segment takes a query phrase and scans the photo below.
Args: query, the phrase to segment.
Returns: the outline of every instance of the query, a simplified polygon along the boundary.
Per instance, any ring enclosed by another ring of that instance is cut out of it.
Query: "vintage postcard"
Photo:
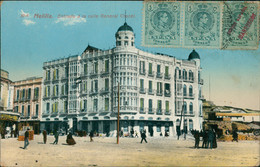
[[[260,77],[259,20],[259,2],[165,1],[7,1],[1,1],[0,26],[1,35],[0,90],[0,166],[67,166],[202,166],[259,166],[260,114]]]

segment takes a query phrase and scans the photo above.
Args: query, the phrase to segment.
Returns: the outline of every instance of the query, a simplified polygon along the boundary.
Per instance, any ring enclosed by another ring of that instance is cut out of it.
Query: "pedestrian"
[[[134,129],[132,127],[130,134],[131,132],[131,136],[133,139],[134,135]]]
[[[135,137],[139,138],[138,137],[138,134],[136,130],[135,132]]]
[[[44,144],[46,144],[47,138],[47,131],[45,130],[44,129],[42,133],[43,135],[43,140]]]
[[[202,148],[207,148],[208,146],[207,147],[208,141],[208,135],[206,130],[205,129],[202,133],[203,141]]]
[[[232,142],[235,141],[239,142],[238,141],[238,138],[237,129],[234,129],[232,132],[232,138],[233,136]]]
[[[214,133],[211,128],[208,133],[208,145],[207,149],[209,146],[210,145],[211,150],[213,147]]]
[[[169,136],[167,131],[165,131],[165,137],[168,137]]]
[[[120,137],[123,137],[123,130],[121,130],[120,133]]]
[[[195,142],[195,148],[199,148],[200,135],[199,131],[195,130],[194,134]]]
[[[92,129],[89,136],[90,136],[90,142],[93,142],[94,133]]]
[[[143,140],[147,143],[146,139],[146,135],[144,131],[141,133],[141,139],[142,137],[141,142],[141,144]]]
[[[68,145],[72,145],[76,144],[75,140],[73,139],[72,134],[70,131],[69,134],[68,133],[66,141]]]
[[[52,143],[57,145],[58,144],[59,132],[56,130],[54,135],[55,139],[54,143]]]
[[[23,149],[27,149],[26,148],[29,144],[29,128],[28,128],[25,133],[24,136],[24,145]]]
[[[214,137],[213,142],[213,148],[217,148],[217,139],[215,130],[213,130]]]

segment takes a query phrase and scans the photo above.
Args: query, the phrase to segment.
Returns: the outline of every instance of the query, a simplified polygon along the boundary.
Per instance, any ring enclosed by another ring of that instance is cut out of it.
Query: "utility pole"
[[[119,83],[118,81],[118,109],[117,122],[117,144],[119,144],[119,117],[120,105],[119,107],[120,101],[119,103],[120,99],[120,96],[119,98],[120,94],[119,92],[120,88]]]

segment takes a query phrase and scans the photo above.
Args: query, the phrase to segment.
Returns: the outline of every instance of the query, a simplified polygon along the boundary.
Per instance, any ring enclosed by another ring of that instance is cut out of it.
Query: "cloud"
[[[63,23],[65,27],[66,26],[71,26],[79,23],[86,22],[86,18],[78,17],[80,18],[72,18],[74,17],[70,18],[62,17],[63,18],[59,18],[54,22],[57,23]]]
[[[28,19],[24,19],[23,22],[23,24],[27,26],[35,24],[36,22],[33,21]]]

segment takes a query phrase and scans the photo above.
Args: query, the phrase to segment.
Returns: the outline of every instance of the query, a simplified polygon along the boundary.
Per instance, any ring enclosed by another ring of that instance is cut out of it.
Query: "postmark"
[[[258,13],[258,5],[259,4],[250,2],[252,3],[225,2],[223,8],[222,31],[223,37],[221,49],[256,49],[258,48],[259,34],[258,30],[259,26]]]
[[[183,46],[186,47],[190,47],[199,48],[197,47],[206,48],[220,48],[220,35],[221,37],[220,30],[221,8],[220,3],[202,3],[186,2],[185,5],[185,10],[184,35]]]
[[[145,2],[144,4],[143,23],[143,37],[142,44],[146,46],[165,47],[169,46],[172,47],[179,47],[180,45],[180,3],[178,2],[153,2],[149,1],[151,2]]]

